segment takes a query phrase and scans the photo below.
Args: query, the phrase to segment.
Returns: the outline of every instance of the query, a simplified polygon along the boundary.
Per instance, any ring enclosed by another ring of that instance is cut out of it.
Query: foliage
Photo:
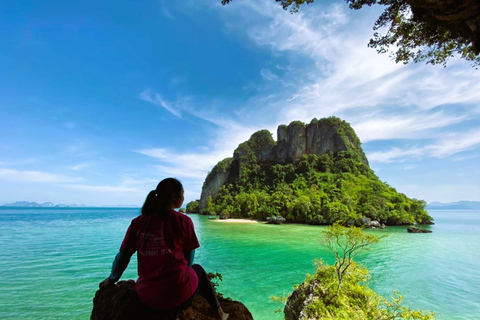
[[[190,202],[189,202],[186,207],[186,212],[189,213],[199,213],[199,200],[195,200]]]
[[[417,62],[424,61],[429,64],[441,64],[445,66],[449,58],[457,55],[468,61],[472,61],[474,65],[480,65],[480,45],[476,44],[478,36],[474,30],[478,29],[478,23],[474,26],[475,13],[469,13],[463,6],[469,5],[460,3],[452,7],[452,1],[443,1],[444,10],[439,12],[439,6],[429,1],[424,1],[424,5],[412,8],[414,1],[404,0],[345,0],[351,9],[357,10],[367,6],[371,6],[376,4],[384,6],[384,11],[377,19],[373,27],[374,31],[373,38],[369,41],[368,46],[376,49],[379,54],[389,52],[392,47],[391,57],[397,62],[407,63],[411,61]],[[315,0],[274,0],[280,3],[285,10],[289,8],[292,13],[299,11],[301,5],[313,3]],[[232,0],[222,0],[223,5],[228,4]],[[478,10],[472,2],[471,4],[472,10]],[[425,5],[430,7],[430,11],[425,9]],[[379,30],[387,30],[383,35]],[[464,13],[465,17],[461,16],[460,12]]]
[[[322,242],[334,255],[336,261],[334,265],[327,265],[321,260],[315,260],[316,270],[313,275],[308,275],[303,283],[299,285],[288,299],[284,310],[286,319],[359,319],[391,320],[398,319],[411,319],[426,320],[433,319],[434,313],[427,311],[412,310],[408,307],[401,305],[403,298],[394,291],[394,295],[391,301],[384,299],[368,287],[369,272],[366,268],[356,263],[353,259],[357,254],[368,249],[371,244],[380,242],[380,237],[365,234],[360,228],[347,228],[336,224],[329,227],[323,232],[324,238]],[[273,300],[283,302],[284,298],[276,298]]]
[[[403,297],[397,291],[393,291],[392,301],[384,300],[383,299],[381,307],[385,315],[385,316],[380,319],[385,320],[404,319],[408,320],[413,319],[421,319],[423,320],[434,319],[434,313],[429,311],[423,311],[413,310],[406,306],[402,306]]]
[[[369,250],[371,245],[380,242],[381,237],[364,233],[361,228],[353,227],[347,228],[336,223],[328,227],[323,232],[324,236],[322,240],[321,244],[332,252],[335,258],[335,262],[334,266],[337,279],[338,280],[337,293],[339,292],[342,282],[348,271],[354,262],[354,258],[360,253]]]
[[[221,187],[215,198],[209,197],[203,210],[203,214],[225,213],[237,218],[242,217],[263,220],[271,216],[283,216],[290,222],[308,223],[310,224],[357,223],[360,218],[369,218],[388,225],[400,225],[416,223],[429,223],[433,220],[425,210],[425,201],[410,199],[379,180],[362,158],[362,154],[352,151],[331,152],[321,155],[305,155],[296,164],[288,163],[284,164],[264,162],[258,162],[253,152],[247,151],[257,147],[249,145],[241,159],[240,165],[231,159],[231,167],[240,166],[230,175],[227,184]]]
[[[218,291],[218,287],[221,281],[223,281],[222,275],[220,273],[216,272],[215,273],[209,272],[207,275],[211,283],[215,293],[219,299],[225,299],[232,300],[229,298],[225,298],[223,294]]]

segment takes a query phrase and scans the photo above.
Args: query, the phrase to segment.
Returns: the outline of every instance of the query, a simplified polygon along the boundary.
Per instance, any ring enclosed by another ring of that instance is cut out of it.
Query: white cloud
[[[440,129],[469,119],[468,115],[457,115],[459,116],[446,115],[443,111],[432,113],[416,109],[405,114],[388,114],[388,108],[376,107],[372,112],[368,112],[362,115],[356,115],[353,121],[352,125],[362,142],[366,142],[374,140],[403,139],[414,139],[427,138],[438,135],[431,129]]]
[[[34,158],[28,158],[26,159],[15,160],[7,161],[0,161],[0,166],[6,166],[4,167],[11,166],[20,166],[27,165],[38,162],[38,159]]]
[[[265,80],[270,81],[278,80],[279,79],[278,75],[274,74],[270,69],[266,68],[260,71],[260,74]]]
[[[81,164],[74,165],[70,167],[70,170],[74,171],[78,171],[92,166],[95,164],[91,163],[79,163]]]
[[[162,12],[164,16],[171,20],[175,20],[175,18],[171,13],[166,4],[165,1],[162,0],[160,3],[161,8],[161,12]]]
[[[83,180],[79,177],[73,177],[60,174],[49,173],[45,172],[37,171],[22,171],[10,169],[0,169],[0,179],[24,182],[59,182],[73,182]]]
[[[168,157],[167,150],[162,148],[153,148],[149,149],[145,149],[135,150],[133,151],[135,152],[149,156],[155,158],[160,159],[164,159]]]
[[[471,150],[480,145],[480,129],[475,129],[468,132],[458,133],[460,132],[450,133],[445,133],[443,137],[442,137],[432,144],[426,145],[421,147],[407,148],[392,148],[387,151],[372,152],[367,155],[369,160],[373,162],[389,162],[404,161],[410,158],[419,159],[428,157],[441,158],[448,157],[463,152]]]
[[[240,9],[221,12],[231,32],[245,33],[257,46],[270,48],[273,56],[280,55],[288,58],[286,64],[281,66],[285,72],[281,77],[265,67],[259,71],[265,80],[286,81],[296,85],[287,91],[283,90],[261,92],[248,100],[249,106],[239,113],[243,115],[249,114],[251,118],[270,119],[279,124],[296,120],[309,121],[314,117],[319,118],[334,115],[346,119],[354,125],[362,141],[404,138],[415,139],[431,136],[433,129],[438,129],[467,120],[473,116],[478,118],[480,110],[480,74],[468,65],[453,62],[449,67],[415,64],[406,65],[397,64],[386,55],[380,55],[366,45],[371,37],[373,23],[381,11],[381,7],[365,8],[360,12],[349,9],[343,4],[305,6],[297,15],[283,11],[278,4],[270,1],[245,1]],[[448,114],[434,110],[437,106],[448,105],[454,110],[458,104],[469,105],[468,110],[463,110],[461,115]],[[264,103],[264,96],[271,97]],[[272,119],[273,110],[277,116]]]
[[[152,94],[151,90],[149,89],[145,89],[144,91],[140,93],[139,97],[140,99],[158,106],[162,107],[175,116],[179,118],[182,118],[181,114],[176,105],[171,105],[173,104],[169,102],[164,99],[163,98],[159,93]]]
[[[123,187],[119,186],[94,185],[86,185],[77,184],[73,185],[65,185],[66,188],[68,188],[87,191],[104,192],[111,193],[111,192],[118,193],[116,192],[121,193],[140,192],[144,193],[145,191],[134,188]]]
[[[440,140],[438,144],[425,147],[430,151],[434,157],[441,158],[449,156],[465,151],[470,150],[474,148],[480,144],[480,129],[475,129],[468,132],[459,133],[457,132],[448,133]]]
[[[182,178],[204,179],[208,173],[217,163],[219,161],[227,157],[232,156],[233,150],[226,152],[216,150],[208,151],[204,151],[196,153],[178,153],[166,150],[167,149],[160,149],[162,153],[158,153],[159,149],[153,148],[155,149],[145,149],[134,152],[136,152],[152,157],[158,160],[162,164],[154,165],[160,176],[170,176]]]

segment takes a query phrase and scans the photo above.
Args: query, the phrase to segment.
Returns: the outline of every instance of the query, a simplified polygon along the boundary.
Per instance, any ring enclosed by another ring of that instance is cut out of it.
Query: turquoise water
[[[88,319],[92,308],[92,300],[99,282],[109,274],[112,260],[118,249],[131,219],[138,214],[138,209],[82,208],[38,208],[28,209],[0,207],[0,319]],[[405,304],[413,308],[429,309],[437,313],[436,319],[480,319],[480,211],[430,211],[436,222],[430,234],[408,234],[404,227],[390,227],[385,230],[371,230],[367,232],[390,235],[371,251],[361,256],[359,260],[372,271],[371,286],[382,295],[390,296],[395,289],[405,296]],[[224,279],[220,289],[225,295],[245,303],[257,320],[283,319],[281,313],[273,313],[282,305],[270,301],[270,296],[290,293],[294,284],[300,283],[308,272],[314,272],[312,260],[319,257],[330,263],[333,259],[317,244],[323,227],[296,225],[280,225],[226,223],[211,221],[202,216],[191,215],[201,244],[195,259],[209,271],[220,271]],[[136,278],[136,259],[132,260],[122,279]]]

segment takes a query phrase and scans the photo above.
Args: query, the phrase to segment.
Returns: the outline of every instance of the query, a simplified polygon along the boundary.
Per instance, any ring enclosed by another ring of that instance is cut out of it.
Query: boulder
[[[205,299],[200,295],[196,294],[189,308],[186,309],[177,314],[156,311],[145,306],[139,301],[134,288],[135,282],[132,280],[128,280],[109,285],[98,290],[95,295],[93,302],[93,308],[90,320],[97,320],[177,320],[217,320],[217,315],[210,307]],[[230,315],[228,319],[235,320],[253,320],[251,313],[241,302],[224,299],[219,299],[223,310]]]
[[[287,221],[286,220],[284,217],[280,216],[274,216],[272,217],[267,217],[267,223],[270,224],[281,224]]]
[[[408,226],[407,231],[410,233],[432,233],[432,231],[430,230],[428,230],[420,228],[413,226],[409,227]]]
[[[225,220],[230,218],[230,215],[226,213],[221,213],[219,217],[221,220]]]

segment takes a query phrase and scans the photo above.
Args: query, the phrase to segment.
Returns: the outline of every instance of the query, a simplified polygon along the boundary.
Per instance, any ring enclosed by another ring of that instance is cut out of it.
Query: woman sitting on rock
[[[205,297],[212,309],[216,311],[220,319],[224,320],[228,318],[228,314],[224,313],[215,294],[211,283],[204,269],[198,264],[192,265],[194,257],[194,250],[200,246],[190,217],[173,210],[182,206],[184,199],[184,192],[182,184],[174,178],[168,178],[161,181],[156,188],[149,193],[141,210],[141,215],[132,220],[119,251],[114,260],[110,276],[100,283],[101,287],[118,281],[129,262],[132,255],[137,251],[138,267],[138,278],[135,287],[139,299],[147,306],[162,311],[178,312],[188,307],[196,291]]]

